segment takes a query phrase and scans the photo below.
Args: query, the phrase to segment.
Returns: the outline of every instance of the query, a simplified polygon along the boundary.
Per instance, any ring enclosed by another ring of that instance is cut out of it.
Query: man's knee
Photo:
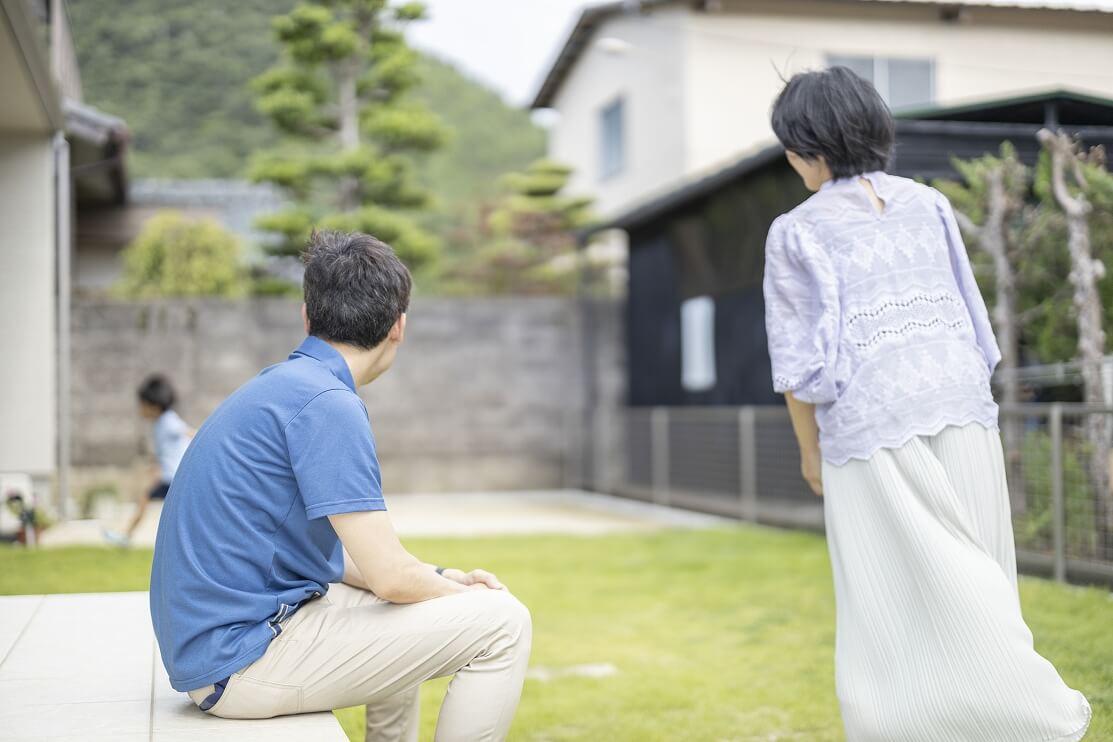
[[[509,633],[515,636],[530,636],[532,629],[532,621],[529,609],[511,593],[501,590],[482,591],[484,602],[488,604],[492,613],[492,618]]]

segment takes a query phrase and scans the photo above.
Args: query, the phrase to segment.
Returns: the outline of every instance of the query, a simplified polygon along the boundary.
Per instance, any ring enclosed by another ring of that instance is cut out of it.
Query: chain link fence
[[[818,530],[823,528],[822,504],[801,480],[798,449],[786,409],[773,407],[748,407],[666,408],[628,408],[623,418],[626,462],[625,477],[614,486],[621,494],[662,504],[683,507],[767,524]]]
[[[660,504],[682,507],[770,525],[821,531],[823,527],[822,503],[801,480],[799,452],[786,409],[780,407],[626,408],[621,417],[624,463],[622,474],[612,487],[620,494]],[[1001,426],[1006,435],[1006,457],[1019,566],[1022,570],[1077,582],[1113,584],[1113,496],[1110,492],[1111,466],[1109,438],[1113,432],[1113,409],[1069,404],[1024,405],[1001,410]]]
[[[1001,424],[1004,432],[1011,425],[1018,427],[1017,443],[1006,447],[1015,536],[1020,566],[1028,571],[1050,574],[1059,580],[1113,582],[1113,497],[1110,492],[1110,433],[1113,428],[1113,409],[1074,404],[1024,405],[1003,410]]]

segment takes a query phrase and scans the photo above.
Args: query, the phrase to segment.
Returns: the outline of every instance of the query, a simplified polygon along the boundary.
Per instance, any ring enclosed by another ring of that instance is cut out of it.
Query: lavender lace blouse
[[[767,238],[764,286],[767,330],[775,391],[815,404],[823,459],[838,466],[852,459],[867,459],[880,448],[898,448],[917,435],[933,435],[948,426],[977,422],[996,429],[998,410],[991,393],[990,377],[1001,356],[951,206],[940,192],[910,180],[877,172],[865,174],[885,208],[878,213],[857,177],[828,182],[803,204],[774,221]]]

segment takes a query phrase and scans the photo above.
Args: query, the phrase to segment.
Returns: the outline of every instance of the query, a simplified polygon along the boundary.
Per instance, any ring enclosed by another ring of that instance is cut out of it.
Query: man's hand
[[[352,564],[346,568],[345,582],[358,586],[362,583],[383,600],[398,604],[415,603],[466,591],[471,588],[437,574],[426,564],[413,557],[401,544],[386,511],[370,511],[332,515],[328,517]]]
[[[801,452],[801,469],[803,477],[809,486],[816,495],[822,497],[823,495],[822,470],[822,458],[819,449],[817,448]]]
[[[442,574],[443,577],[463,585],[481,589],[487,588],[497,590],[506,590],[506,587],[499,581],[495,575],[484,570],[477,569],[466,573],[458,569],[445,569]]]

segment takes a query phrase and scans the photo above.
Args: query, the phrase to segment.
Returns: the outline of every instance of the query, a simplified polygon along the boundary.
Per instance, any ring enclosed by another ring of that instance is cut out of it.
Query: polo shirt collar
[[[310,357],[320,362],[335,376],[344,383],[354,392],[357,390],[350,370],[342,355],[323,339],[309,335],[290,356],[290,360],[300,356]]]

